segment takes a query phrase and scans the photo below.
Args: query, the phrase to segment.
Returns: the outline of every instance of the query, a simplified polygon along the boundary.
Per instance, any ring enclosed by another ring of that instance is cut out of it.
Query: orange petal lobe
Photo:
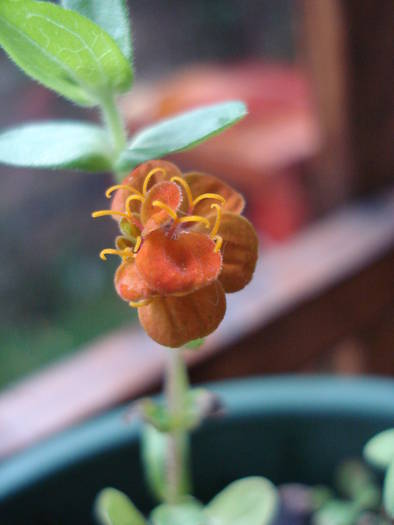
[[[219,276],[219,280],[223,285],[226,293],[231,293],[239,291],[247,285],[252,278],[255,268],[258,256],[258,239],[253,225],[244,217],[234,213],[228,212],[223,212],[218,233],[222,237],[223,241],[221,250],[222,256],[222,270]],[[212,214],[206,218],[208,218],[212,227],[215,221],[216,216]],[[193,226],[193,230],[203,232],[202,225]]]
[[[160,201],[176,212],[182,200],[182,194],[178,185],[172,182],[163,181],[156,184],[147,192],[145,201],[142,205],[141,210],[141,219],[144,226],[143,235],[150,233],[166,223],[171,222],[172,218],[167,211],[153,205],[156,200]]]
[[[180,347],[191,340],[207,336],[215,330],[223,319],[226,308],[226,301],[222,285],[217,280],[208,286],[181,297],[172,296],[158,297],[154,298],[151,303],[138,309],[139,319],[143,327],[150,337],[160,344],[170,347]]]
[[[174,176],[181,176],[181,172],[179,170],[173,163],[162,160],[154,160],[141,164],[136,168],[123,180],[122,184],[131,186],[140,192],[142,192],[143,184],[146,177],[151,170],[161,167],[164,171],[155,173],[152,177],[149,184],[149,189],[158,182],[169,179]],[[114,211],[124,212],[126,200],[132,193],[125,189],[120,189],[115,192],[112,202],[111,209]],[[131,202],[130,210],[134,212],[139,212],[141,205],[140,201]],[[118,216],[113,218],[119,221]]]
[[[258,256],[258,239],[253,225],[245,218],[236,214],[228,212],[223,212],[220,227],[218,233],[223,239],[222,251],[223,261],[222,271],[219,278],[223,285],[226,292],[231,293],[238,291],[245,287],[251,280],[254,272]],[[212,218],[212,224],[214,219]]]
[[[119,266],[115,274],[114,282],[116,291],[121,298],[126,301],[132,301],[137,302],[151,297],[155,295],[154,293],[140,275],[134,261],[125,261]]]
[[[244,208],[245,202],[241,194],[236,191],[230,186],[214,176],[191,172],[184,175],[184,178],[189,185],[192,193],[193,199],[195,199],[200,195],[206,193],[215,193],[220,195],[226,199],[223,210],[229,211],[240,214]],[[193,214],[205,216],[212,212],[210,205],[214,202],[218,202],[211,199],[206,199],[199,202],[194,208]]]
[[[182,232],[172,235],[162,230],[156,230],[146,237],[136,257],[136,264],[141,276],[151,288],[164,295],[182,293],[187,293],[207,285],[216,279],[220,271],[222,259],[220,253],[214,253],[215,243],[205,234],[194,232]]]

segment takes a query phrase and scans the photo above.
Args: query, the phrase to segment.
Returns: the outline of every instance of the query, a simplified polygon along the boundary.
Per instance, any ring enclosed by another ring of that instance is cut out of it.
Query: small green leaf
[[[337,500],[331,500],[315,513],[313,520],[313,525],[353,525],[355,524],[360,513],[360,511],[357,506],[352,502]]]
[[[147,483],[153,494],[159,501],[164,501],[168,499],[167,468],[168,434],[159,431],[149,424],[145,424],[143,428],[142,439],[142,459]],[[189,491],[190,487],[188,457],[189,440],[186,433],[183,433],[178,436],[178,444],[179,450],[182,455],[182,459],[181,463],[183,468],[180,474],[179,485],[177,488],[177,494],[186,495]]]
[[[380,488],[373,474],[361,461],[355,460],[347,460],[338,467],[336,474],[336,484],[340,493],[348,499],[357,502],[359,508],[371,510],[377,508],[380,504]]]
[[[147,523],[142,515],[126,495],[117,489],[111,488],[104,488],[98,495],[94,504],[94,512],[100,525],[147,525]]]
[[[152,426],[146,423],[143,428],[141,445],[142,447],[142,461],[144,465],[144,470],[147,484],[152,493],[158,501],[165,501],[167,493],[166,484],[166,448],[165,435],[157,430]]]
[[[394,519],[394,459],[390,465],[386,473],[384,482],[383,495],[383,502],[385,510],[390,518]]]
[[[145,161],[157,158],[161,158],[166,155],[191,148],[231,126],[237,122],[248,113],[244,103],[237,101],[232,101],[199,108],[162,121],[139,132],[132,138],[127,148],[119,157],[117,169],[126,171]]]
[[[204,515],[204,510],[202,505],[192,498],[188,498],[184,501],[176,505],[162,504],[152,511],[150,517],[153,525],[208,525],[206,517]]]
[[[132,45],[130,25],[126,1],[122,0],[62,0],[63,7],[76,11],[90,19],[97,24],[109,34],[115,41],[125,56],[131,62],[133,58],[132,53]]]
[[[108,138],[105,132],[98,126],[80,122],[62,121],[64,122],[45,122],[23,126],[4,131],[0,136],[0,162],[16,166],[40,168],[72,168],[91,171],[104,171],[111,168],[111,153]]]
[[[363,452],[366,459],[372,464],[381,468],[387,468],[394,458],[394,428],[383,431],[368,441]]]
[[[273,523],[277,511],[278,501],[276,490],[272,483],[266,479],[261,477],[249,477],[233,482],[221,492],[210,502],[206,508],[206,514],[209,519],[210,517],[215,525],[267,525]]]
[[[79,14],[48,2],[40,2],[33,0],[0,0],[0,43],[15,63],[34,79],[80,105],[92,106],[98,104],[102,99],[110,97],[116,92],[125,92],[130,88],[132,80],[132,71],[130,65],[112,38],[96,24]]]
[[[205,342],[205,338],[199,338],[188,342],[185,346],[188,349],[197,349],[201,347]]]

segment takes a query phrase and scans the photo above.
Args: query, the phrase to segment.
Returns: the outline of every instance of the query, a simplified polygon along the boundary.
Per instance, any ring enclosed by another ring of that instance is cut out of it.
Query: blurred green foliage
[[[40,367],[78,350],[80,346],[111,330],[131,322],[135,319],[135,312],[119,299],[112,286],[115,261],[106,265],[94,254],[90,257],[79,257],[75,254],[58,258],[54,264],[35,275],[29,275],[30,285],[22,301],[18,302],[19,309],[2,313],[0,324],[0,388]],[[35,309],[31,308],[35,302]]]

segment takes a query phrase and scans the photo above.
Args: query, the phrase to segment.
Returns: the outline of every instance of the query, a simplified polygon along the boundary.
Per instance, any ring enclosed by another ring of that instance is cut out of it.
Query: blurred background
[[[247,214],[260,233],[262,257],[252,290],[232,299],[229,316],[241,323],[209,342],[207,354],[192,369],[193,381],[262,373],[305,372],[368,373],[394,375],[394,273],[393,134],[394,128],[392,50],[394,3],[390,0],[342,0],[189,0],[129,0],[135,46],[136,83],[132,93],[120,101],[130,131],[185,109],[225,99],[244,99],[251,113],[241,124],[191,151],[173,157],[183,170],[197,169],[224,177],[247,196]],[[79,356],[85,352],[84,365],[93,371],[100,351],[101,368],[125,367],[124,359],[134,359],[131,366],[147,376],[135,392],[129,378],[122,387],[106,386],[106,377],[99,376],[105,395],[91,401],[82,415],[75,406],[67,416],[69,422],[154,387],[155,357],[144,361],[149,341],[129,327],[136,314],[117,298],[111,283],[117,260],[100,261],[98,251],[111,245],[115,230],[112,221],[92,222],[90,211],[104,207],[104,189],[112,183],[109,175],[21,170],[1,166],[0,219],[0,386],[7,401],[23,391],[23,379],[28,374],[32,393],[44,391],[53,368],[47,368],[44,377],[30,375],[55,363],[65,385],[81,373]],[[94,112],[82,111],[26,78],[0,51],[0,128],[4,128],[28,121],[67,118],[99,120]]]

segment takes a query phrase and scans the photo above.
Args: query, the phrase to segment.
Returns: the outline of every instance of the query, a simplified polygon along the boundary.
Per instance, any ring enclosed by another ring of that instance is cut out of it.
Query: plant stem
[[[123,120],[116,104],[115,98],[112,96],[107,97],[103,98],[101,102],[102,116],[104,123],[109,134],[114,152],[114,159],[116,159],[120,152],[126,147],[127,135]],[[124,172],[114,172],[114,176],[117,182],[121,182],[124,176]]]
[[[180,497],[188,493],[190,489],[189,472],[189,436],[187,431],[183,427],[182,421],[184,416],[186,401],[186,395],[189,387],[186,369],[181,349],[169,349],[168,354],[166,373],[165,393],[167,402],[167,407],[171,418],[174,423],[173,428],[168,434],[167,439],[167,485],[168,503],[175,503],[179,501]]]

